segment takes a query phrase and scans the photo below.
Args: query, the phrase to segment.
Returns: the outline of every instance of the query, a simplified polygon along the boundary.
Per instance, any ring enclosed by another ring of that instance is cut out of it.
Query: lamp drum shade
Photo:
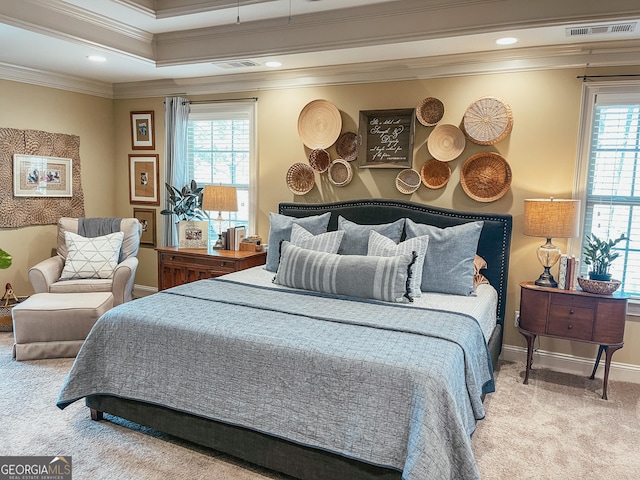
[[[205,186],[203,194],[202,209],[207,211],[232,212],[238,211],[237,196],[236,187],[230,186],[212,185]]]
[[[524,210],[525,218],[524,235],[548,238],[568,238],[577,237],[579,230],[579,219],[580,201],[572,199],[524,199]]]

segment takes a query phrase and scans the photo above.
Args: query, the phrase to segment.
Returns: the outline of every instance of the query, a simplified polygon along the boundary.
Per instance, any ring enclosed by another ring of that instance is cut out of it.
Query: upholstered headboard
[[[481,271],[498,292],[497,320],[504,328],[504,320],[506,304],[506,295],[512,225],[512,215],[455,211],[406,201],[381,199],[364,199],[320,204],[282,203],[278,206],[280,214],[296,217],[302,217],[331,212],[328,230],[336,230],[338,214],[355,223],[366,224],[388,223],[403,218],[411,218],[414,222],[432,225],[443,228],[480,220],[484,223],[478,246],[477,253],[487,261],[488,269]]]

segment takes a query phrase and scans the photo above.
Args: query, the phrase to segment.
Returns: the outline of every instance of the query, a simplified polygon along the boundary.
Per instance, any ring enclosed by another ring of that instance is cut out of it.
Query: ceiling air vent
[[[224,69],[231,69],[251,67],[255,67],[261,65],[255,61],[249,60],[230,60],[232,61],[220,62],[213,62],[213,65],[217,66]]]
[[[622,33],[627,33],[634,32],[637,24],[637,22],[629,22],[627,23],[622,23],[588,26],[583,26],[566,28],[566,35],[571,37],[574,36],[580,36],[601,34]]]

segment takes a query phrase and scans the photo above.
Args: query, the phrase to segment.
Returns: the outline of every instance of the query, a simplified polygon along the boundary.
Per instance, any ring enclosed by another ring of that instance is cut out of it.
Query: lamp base
[[[221,235],[220,234],[216,242],[213,246],[212,248],[216,250],[220,250],[223,249],[223,243]]]
[[[535,285],[551,288],[557,288],[558,284],[555,280],[552,274],[550,273],[548,268],[545,268],[545,270],[535,282]]]

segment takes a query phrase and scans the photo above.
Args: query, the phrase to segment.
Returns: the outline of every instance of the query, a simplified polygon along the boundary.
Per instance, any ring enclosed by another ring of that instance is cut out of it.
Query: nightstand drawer
[[[594,310],[587,308],[578,307],[571,305],[562,305],[552,304],[549,310],[549,314],[547,326],[547,334],[557,336],[565,337],[569,339],[584,340],[588,341],[592,339],[593,328]]]
[[[575,296],[576,295],[572,295],[553,293],[555,294],[551,294],[551,305],[563,305],[573,307],[578,307],[586,309],[595,309],[597,303],[595,299],[591,298]]]

